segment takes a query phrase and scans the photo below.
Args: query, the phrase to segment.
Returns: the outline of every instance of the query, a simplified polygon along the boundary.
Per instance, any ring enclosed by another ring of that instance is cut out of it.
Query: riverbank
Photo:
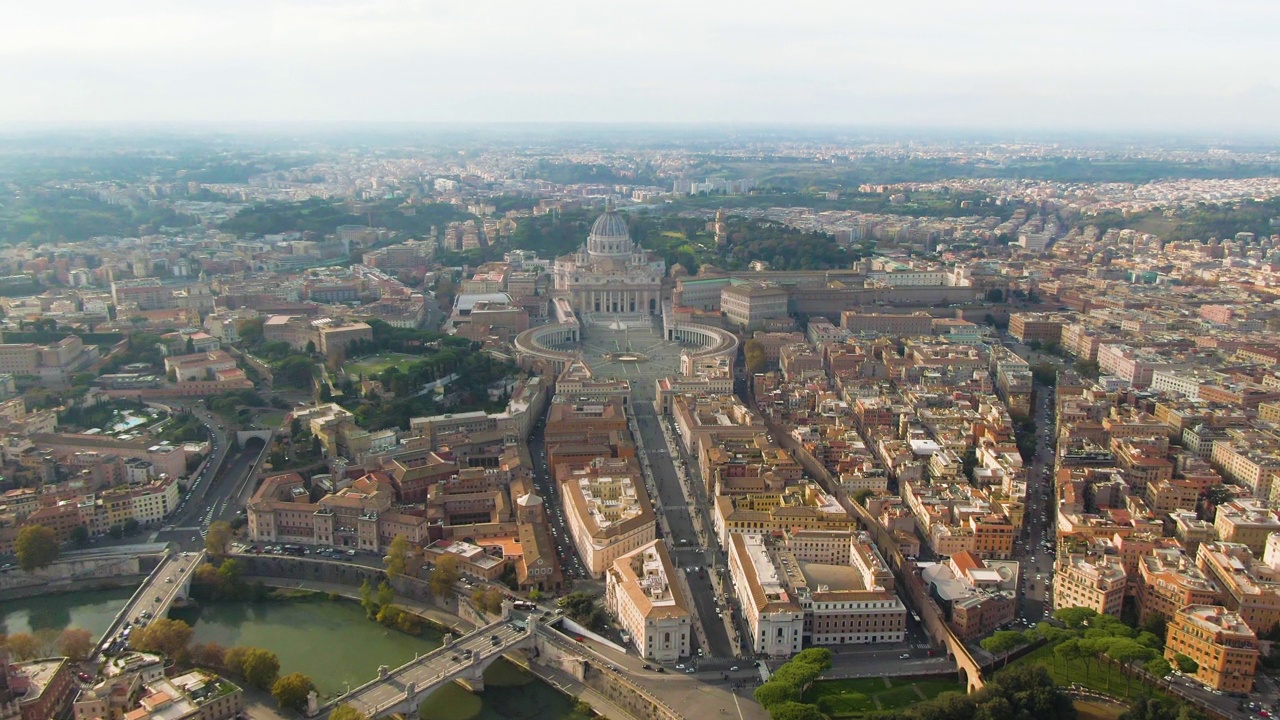
[[[242,579],[248,583],[260,582],[265,586],[279,590],[291,590],[339,597],[359,603],[360,599],[359,588],[341,584],[302,580],[250,576]],[[403,610],[446,632],[462,635],[474,629],[475,625],[462,618],[429,605],[410,599],[397,597],[393,604]]]

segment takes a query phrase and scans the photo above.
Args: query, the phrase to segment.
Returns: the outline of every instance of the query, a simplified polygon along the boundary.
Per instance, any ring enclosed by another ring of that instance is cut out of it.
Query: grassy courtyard
[[[349,375],[353,376],[362,374],[366,377],[370,377],[395,366],[402,371],[408,366],[424,358],[420,356],[398,353],[383,353],[347,362],[342,369]]]
[[[816,704],[822,712],[833,718],[857,718],[870,712],[901,709],[925,700],[930,700],[948,691],[963,692],[962,686],[955,682],[947,680],[903,680],[883,677],[823,680],[814,683],[804,698],[804,702]]]
[[[1095,661],[1055,662],[1052,645],[1046,645],[1009,664],[1010,667],[1021,665],[1040,665],[1044,667],[1057,684],[1065,687],[1075,683],[1100,693],[1125,700],[1131,700],[1151,696],[1163,697],[1164,694],[1147,686],[1137,677],[1126,678],[1114,663],[1099,663]]]

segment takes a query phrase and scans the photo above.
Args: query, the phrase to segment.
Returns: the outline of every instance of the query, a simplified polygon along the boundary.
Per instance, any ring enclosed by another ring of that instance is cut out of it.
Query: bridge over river
[[[104,633],[95,647],[91,659],[95,659],[108,652],[126,626],[137,624],[147,624],[150,620],[166,617],[171,607],[177,602],[185,602],[189,596],[191,580],[197,567],[204,562],[205,552],[181,552],[171,551],[161,561],[132,596]]]

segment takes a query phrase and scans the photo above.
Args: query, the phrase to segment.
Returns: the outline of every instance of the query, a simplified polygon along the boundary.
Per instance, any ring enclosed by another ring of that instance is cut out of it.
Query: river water
[[[177,611],[174,615],[193,624],[195,642],[216,642],[224,646],[243,645],[267,648],[279,656],[282,674],[297,671],[311,676],[322,695],[337,695],[376,676],[380,664],[393,668],[442,645],[441,635],[429,629],[422,637],[411,637],[367,620],[362,608],[354,602],[322,600],[252,603],[208,603],[198,610]],[[569,698],[512,663],[498,661],[486,672],[486,690],[476,697],[457,686],[447,686],[427,701],[431,720],[571,720],[577,718]],[[27,632],[47,628],[83,627],[99,637],[131,594],[129,589],[64,594],[0,603],[0,630],[6,633]]]

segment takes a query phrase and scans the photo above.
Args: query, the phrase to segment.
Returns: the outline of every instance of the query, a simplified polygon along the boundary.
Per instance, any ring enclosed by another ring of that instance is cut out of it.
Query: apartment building
[[[1224,439],[1214,439],[1210,459],[1211,464],[1227,481],[1242,485],[1252,490],[1255,498],[1266,499],[1270,497],[1272,480],[1275,474],[1280,472],[1280,436],[1267,431],[1232,428],[1228,428]]]
[[[728,555],[730,575],[747,627],[748,639],[754,653],[774,657],[788,657],[802,650],[805,612],[779,574],[764,536],[757,534],[735,533],[729,538]]]
[[[562,466],[557,469],[557,481],[561,490],[566,522],[570,534],[589,572],[598,578],[620,557],[654,540],[656,521],[638,464],[634,458],[600,458],[593,459],[587,466]]]
[[[1222,590],[1222,601],[1218,603],[1237,613],[1249,627],[1263,633],[1270,632],[1280,621],[1280,556],[1276,555],[1280,547],[1280,535],[1272,535],[1268,542],[1268,551],[1261,563],[1245,545],[1222,542],[1207,542],[1200,545],[1196,558],[1197,567],[1207,576],[1213,579]]]
[[[1040,313],[1012,313],[1009,317],[1008,333],[1020,343],[1038,342],[1043,344],[1049,342],[1060,343],[1062,339],[1062,329],[1067,320],[1062,316]]]
[[[772,557],[805,614],[804,637],[814,645],[863,644],[901,642],[905,637],[907,610],[894,591],[894,579],[888,565],[865,533],[847,531],[821,531],[802,530],[787,533],[785,545],[776,549]]]
[[[1127,576],[1121,564],[1105,556],[1070,555],[1064,559],[1058,559],[1055,575],[1057,581],[1053,590],[1054,608],[1075,607],[1086,607],[1101,613],[1120,617],[1127,583]]]
[[[1169,624],[1164,656],[1171,661],[1179,654],[1188,656],[1199,665],[1194,677],[1217,691],[1251,693],[1260,654],[1258,640],[1254,631],[1237,614],[1221,606],[1209,605],[1190,605],[1179,610]]]
[[[843,311],[840,317],[840,327],[852,334],[907,336],[916,335],[930,335],[933,330],[934,319],[926,313],[903,314],[867,313],[856,311]]]
[[[1259,503],[1246,500],[1234,500],[1217,507],[1214,524],[1219,539],[1224,542],[1245,544],[1256,556],[1264,553],[1270,534],[1280,532],[1280,521],[1274,511]]]
[[[617,558],[606,574],[605,606],[630,636],[641,657],[655,662],[672,662],[690,655],[691,619],[686,600],[674,574],[679,571],[674,565],[663,541],[655,540]]]
[[[1221,594],[1216,584],[1194,565],[1190,559],[1177,549],[1157,548],[1149,555],[1139,558],[1138,589],[1136,595],[1136,601],[1140,622],[1155,614],[1169,620],[1182,607],[1199,604],[1220,604]]]

